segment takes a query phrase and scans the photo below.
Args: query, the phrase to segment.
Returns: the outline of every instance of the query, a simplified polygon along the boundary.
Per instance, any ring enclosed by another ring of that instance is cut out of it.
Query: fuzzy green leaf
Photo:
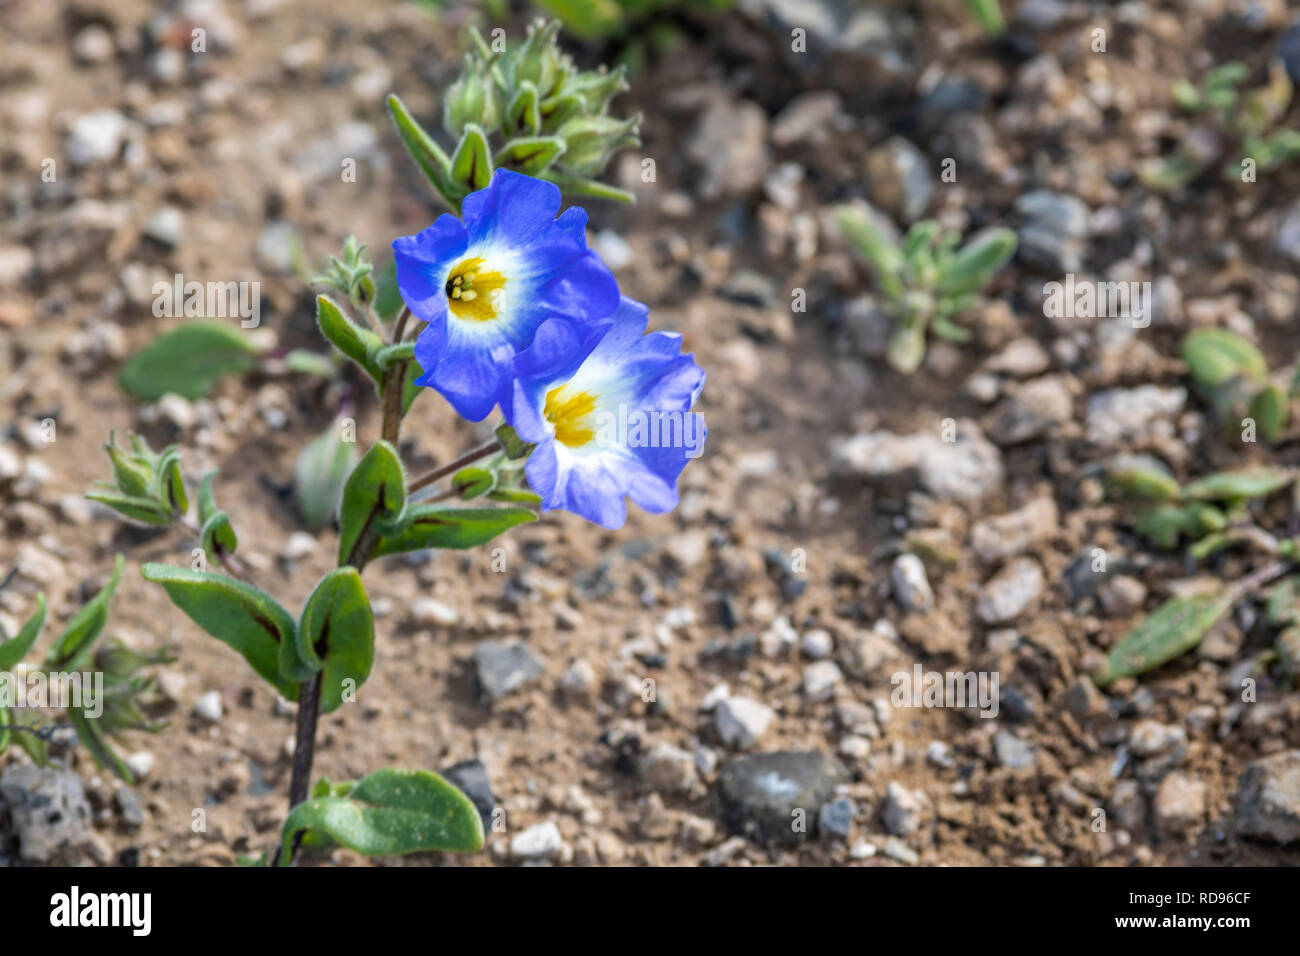
[[[207,554],[215,556],[220,553],[232,554],[236,551],[238,543],[237,537],[226,512],[218,511],[211,514],[201,527],[200,546]]]
[[[515,138],[495,154],[494,161],[497,166],[512,169],[528,175],[537,176],[550,167],[565,151],[565,143],[556,137],[540,137]]]
[[[298,685],[280,674],[278,662],[281,642],[295,640],[296,625],[292,617],[275,601],[257,588],[228,576],[150,562],[140,570],[145,579],[163,586],[172,602],[204,630],[242,655],[257,673],[289,701],[297,700]]]
[[[446,154],[412,116],[398,97],[393,93],[386,101],[401,140],[407,151],[438,194],[457,215],[460,211],[460,202],[469,191],[455,184],[450,172],[450,161]]]
[[[977,236],[963,247],[944,267],[935,288],[936,293],[941,296],[953,296],[977,292],[991,279],[992,275],[1005,265],[1014,254],[1018,244],[1018,238],[1015,232],[1007,229],[994,229]]]
[[[1289,469],[1262,465],[1211,474],[1184,487],[1184,495],[1190,499],[1232,501],[1266,496],[1287,486],[1295,480],[1296,473]]]
[[[385,856],[424,851],[474,852],[481,848],[484,837],[481,819],[468,797],[438,775],[427,771],[406,771],[389,768],[373,772],[350,787],[345,796],[324,796],[312,798],[294,807],[283,826],[280,865],[290,864],[295,836],[305,831],[324,833],[339,844],[367,856]]]
[[[489,541],[510,528],[519,524],[537,520],[537,513],[527,508],[510,507],[490,508],[446,508],[435,505],[413,505],[408,510],[400,530],[381,539],[374,553],[375,557],[397,553],[431,548],[446,549],[467,549]]]
[[[371,376],[377,387],[382,380],[382,370],[374,362],[371,356],[383,346],[382,340],[372,331],[355,324],[331,298],[320,294],[317,298],[317,322],[322,334],[347,357],[359,365]]]
[[[86,499],[104,504],[130,519],[151,525],[164,526],[171,524],[175,516],[161,504],[152,498],[123,495],[114,490],[100,489],[85,494]]]
[[[468,124],[452,157],[450,171],[452,182],[470,192],[485,188],[490,184],[493,168],[490,149],[483,129],[475,124]]]
[[[363,534],[373,527],[378,530],[385,526],[393,526],[402,515],[406,502],[406,478],[404,469],[393,446],[381,440],[370,449],[353,470],[345,485],[339,510],[340,539],[339,544],[339,565],[346,565],[352,558],[352,551]]]
[[[163,334],[127,360],[119,375],[121,387],[132,396],[144,400],[156,400],[170,392],[193,400],[208,394],[221,378],[245,373],[255,367],[260,350],[251,336],[228,322],[212,320],[190,320]]]
[[[1227,593],[1170,599],[1128,634],[1112,649],[1101,672],[1094,676],[1095,683],[1102,688],[1120,678],[1137,675],[1157,667],[1193,649],[1232,606],[1232,599]]]
[[[68,623],[59,637],[47,653],[46,664],[50,670],[63,671],[75,670],[89,653],[94,642],[102,631],[107,621],[109,603],[120,580],[125,562],[124,555],[118,554],[115,559],[113,570],[107,583]]]
[[[1262,384],[1269,374],[1265,358],[1258,348],[1237,334],[1221,328],[1203,328],[1190,333],[1182,342],[1181,353],[1192,377],[1201,387],[1209,389],[1219,386],[1235,376],[1241,376],[1254,383]]]
[[[296,643],[298,660],[311,667],[311,674],[323,667],[320,706],[322,713],[333,712],[367,680],[373,663],[374,647],[374,622],[367,595],[359,573],[352,567],[343,567],[330,572],[318,584],[305,605],[298,627]]]
[[[307,528],[315,534],[333,519],[342,499],[343,488],[359,457],[359,453],[355,442],[343,441],[341,426],[336,422],[303,447],[294,465],[294,492],[299,511]]]

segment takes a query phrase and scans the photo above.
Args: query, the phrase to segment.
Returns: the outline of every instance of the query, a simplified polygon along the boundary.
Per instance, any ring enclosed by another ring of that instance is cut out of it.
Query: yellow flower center
[[[498,318],[502,308],[506,278],[501,273],[483,268],[484,261],[480,256],[463,260],[453,268],[445,284],[445,290],[451,310],[458,318],[474,321],[488,321]]]
[[[556,440],[570,447],[586,445],[595,435],[589,416],[594,412],[596,397],[589,393],[578,390],[569,395],[567,386],[560,386],[552,389],[547,393],[544,410],[545,417],[553,424]]]

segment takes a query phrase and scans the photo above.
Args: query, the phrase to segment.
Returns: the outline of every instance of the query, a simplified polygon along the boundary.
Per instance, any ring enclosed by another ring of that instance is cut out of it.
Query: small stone
[[[145,236],[168,249],[175,249],[182,240],[184,228],[184,216],[177,207],[167,206],[159,209],[151,216],[144,230]]]
[[[831,91],[815,91],[798,96],[784,107],[772,123],[771,140],[777,147],[785,147],[826,135],[831,129],[842,108],[842,99],[838,93]]]
[[[1073,414],[1073,395],[1062,376],[1049,375],[1014,386],[1004,400],[994,409],[988,422],[988,433],[994,441],[1003,446],[1015,445],[1049,436],[1057,426],[1070,420]]]
[[[220,692],[213,690],[205,693],[198,698],[194,705],[194,713],[204,719],[214,723],[221,722],[223,715],[223,710]]]
[[[642,754],[639,764],[640,775],[650,789],[666,794],[689,794],[698,787],[699,777],[694,754],[666,743],[657,742]]]
[[[114,801],[117,805],[120,816],[128,828],[135,829],[145,825],[145,815],[143,805],[139,794],[132,787],[120,786],[114,792]]]
[[[746,836],[762,846],[791,846],[809,838],[811,826],[796,828],[793,822],[799,818],[810,822],[819,819],[821,807],[833,798],[835,787],[847,780],[847,774],[838,762],[821,753],[812,751],[783,751],[735,758],[724,765],[719,775],[717,793],[722,820],[730,833]]]
[[[417,627],[422,628],[450,627],[456,625],[460,619],[459,612],[453,607],[444,603],[431,598],[418,598],[410,604],[410,615],[411,623]]]
[[[527,828],[514,836],[510,842],[510,856],[517,860],[535,860],[550,859],[558,855],[564,844],[562,835],[554,822],[547,821]]]
[[[868,152],[866,162],[872,202],[889,212],[903,222],[909,224],[919,218],[929,205],[934,190],[928,158],[913,144],[901,136],[894,136],[881,146]]]
[[[803,675],[802,688],[804,695],[809,701],[816,702],[828,700],[833,697],[835,689],[843,680],[840,668],[832,661],[817,661],[806,668]]]
[[[1135,723],[1130,730],[1128,743],[1131,754],[1139,758],[1145,758],[1162,754],[1177,746],[1186,743],[1186,735],[1181,727],[1166,725],[1150,719],[1144,719]]]
[[[127,120],[122,114],[111,110],[99,110],[84,114],[75,120],[69,131],[66,148],[69,161],[75,166],[84,166],[116,159],[120,152],[127,129]]]
[[[316,552],[319,546],[317,539],[312,535],[301,531],[293,533],[286,541],[280,555],[283,560],[290,563],[294,563],[310,556]]]
[[[1182,772],[1173,772],[1165,776],[1158,788],[1153,801],[1154,816],[1158,829],[1164,834],[1177,834],[1187,831],[1201,822],[1205,815],[1207,803],[1207,787],[1205,783],[1195,780]]]
[[[946,768],[953,766],[954,761],[949,746],[938,740],[929,742],[926,752],[926,758],[928,762],[937,767]]]
[[[1035,499],[1017,510],[998,516],[981,520],[972,528],[970,540],[972,548],[982,560],[992,563],[1022,554],[1037,545],[1047,542],[1057,533],[1059,521],[1057,506],[1051,497],[1045,496]]]
[[[813,660],[823,660],[830,657],[834,649],[833,639],[829,632],[819,629],[813,629],[804,633],[800,640],[801,650],[806,657]]]
[[[1145,603],[1149,589],[1139,580],[1129,575],[1117,575],[1106,580],[1098,590],[1098,598],[1107,615],[1114,618],[1127,618],[1141,610]]]
[[[767,113],[753,102],[717,96],[704,109],[686,143],[686,156],[701,169],[696,181],[698,195],[707,201],[730,196],[743,196],[760,186],[766,175],[769,162],[767,143]]]
[[[1235,817],[1238,832],[1244,835],[1283,844],[1300,842],[1300,749],[1293,748],[1249,763],[1241,775],[1235,806]]]
[[[629,265],[634,259],[634,251],[626,239],[618,233],[609,229],[600,230],[593,238],[592,247],[611,272],[617,272]]]
[[[1046,349],[1033,338],[1018,338],[1009,343],[998,353],[984,363],[984,367],[989,371],[1012,376],[1018,378],[1026,378],[1041,374],[1050,367],[1051,359]]]
[[[1042,570],[1037,562],[1029,558],[1018,558],[1008,565],[983,586],[977,604],[977,614],[982,621],[989,624],[1007,623],[1037,608],[1045,583]]]
[[[521,642],[504,643],[495,641],[482,641],[475,648],[474,654],[477,681],[480,692],[491,702],[499,701],[521,687],[544,674],[544,668],[540,660]]]
[[[911,836],[919,830],[925,805],[923,799],[919,794],[908,789],[896,781],[891,781],[887,787],[881,809],[881,819],[887,831],[896,836]]]
[[[1033,767],[1036,761],[1036,751],[1033,744],[1018,737],[1008,731],[1001,731],[994,736],[994,750],[999,764],[1006,768],[1015,770]]]
[[[80,30],[73,39],[72,50],[74,58],[80,63],[88,65],[96,65],[110,60],[114,56],[115,50],[112,33],[101,24],[90,24]]]
[[[20,246],[2,246],[0,250],[0,287],[16,287],[26,280],[33,270],[35,265],[35,255],[30,249]]]
[[[1083,265],[1090,225],[1090,215],[1087,205],[1076,197],[1066,194],[1039,190],[1024,194],[1016,201],[1016,211],[1024,218],[1019,233],[1019,257],[1032,266],[1048,274],[1057,276],[1066,273],[1079,271]]]
[[[153,753],[146,751],[141,751],[130,754],[125,760],[127,767],[138,780],[148,777],[153,768],[155,759]]]
[[[168,393],[158,400],[156,407],[159,415],[163,420],[168,422],[181,432],[185,432],[194,426],[197,420],[197,414],[194,404],[180,395]]]
[[[1076,717],[1086,718],[1099,716],[1107,711],[1106,699],[1098,689],[1092,680],[1086,677],[1080,677],[1072,683],[1065,693],[1065,702],[1067,710]]]
[[[697,529],[675,535],[666,542],[664,549],[667,556],[678,570],[689,571],[699,566],[708,553],[709,539],[707,532]]]
[[[1004,472],[999,449],[986,439],[976,423],[968,420],[956,422],[955,440],[947,440],[937,431],[922,431],[905,436],[883,431],[858,434],[832,444],[830,466],[836,475],[853,475],[879,480],[903,478],[914,472],[924,489],[939,498],[974,503],[1003,487]]]
[[[1110,814],[1118,825],[1129,832],[1136,832],[1144,826],[1146,817],[1146,808],[1138,781],[1125,779],[1116,783],[1109,802]]]
[[[821,835],[847,839],[851,832],[855,807],[852,800],[841,797],[823,804],[818,814],[818,831]]]
[[[884,855],[899,862],[909,865],[914,865],[918,863],[920,858],[918,854],[894,835],[886,839],[883,848]]]
[[[935,598],[928,579],[923,561],[916,554],[905,553],[898,556],[893,563],[891,571],[891,578],[894,596],[905,611],[913,613],[926,613],[934,607]]]
[[[714,706],[714,725],[722,741],[733,748],[743,749],[755,745],[765,734],[775,717],[775,713],[770,707],[745,697],[727,696]]]
[[[560,689],[566,697],[579,702],[589,700],[594,692],[597,681],[597,675],[595,669],[591,663],[584,659],[579,659],[572,662],[561,677],[559,684]]]
[[[1119,446],[1142,441],[1148,438],[1156,423],[1167,423],[1181,412],[1187,399],[1187,390],[1180,387],[1164,387],[1148,384],[1129,389],[1111,389],[1093,393],[1087,400],[1086,431],[1089,441],[1103,447]]]

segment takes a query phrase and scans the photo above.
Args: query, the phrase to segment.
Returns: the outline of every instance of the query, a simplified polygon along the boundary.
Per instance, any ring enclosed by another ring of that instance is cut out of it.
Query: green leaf
[[[993,274],[1005,265],[1014,254],[1018,244],[1017,234],[1009,229],[993,229],[979,235],[960,250],[948,263],[939,277],[935,290],[939,296],[954,296],[978,291],[989,281]]]
[[[107,583],[68,623],[59,637],[47,653],[46,664],[50,670],[63,671],[75,670],[88,654],[94,642],[102,631],[107,621],[109,603],[120,580],[125,562],[124,555],[118,554],[115,559],[113,570]]]
[[[424,387],[414,384],[423,372],[416,361],[412,361],[407,364],[402,387],[402,415],[406,414],[416,398],[425,391]]]
[[[303,447],[294,465],[294,489],[299,511],[307,528],[314,533],[319,531],[335,517],[341,501],[344,487],[359,457],[356,442],[343,441],[340,423],[336,422]]]
[[[376,365],[382,369],[387,369],[397,362],[409,361],[414,358],[415,342],[402,342],[381,347],[374,352],[373,359]]]
[[[163,451],[158,462],[155,477],[150,489],[153,497],[168,508],[176,515],[184,515],[188,508],[188,500],[180,464],[180,452],[172,446]]]
[[[496,475],[491,469],[474,466],[469,466],[457,472],[451,479],[451,487],[461,499],[466,500],[483,496],[492,491],[496,484]]]
[[[1259,392],[1250,405],[1249,416],[1256,421],[1260,437],[1270,444],[1276,443],[1283,437],[1289,420],[1290,410],[1290,400],[1288,394],[1280,385],[1270,384]]]
[[[390,768],[376,771],[357,782],[346,796],[326,796],[310,799],[293,808],[283,827],[280,866],[290,864],[295,837],[304,831],[321,831],[341,845],[369,857],[427,851],[477,852],[482,846],[484,837],[481,820],[475,807],[461,791],[436,774],[426,771],[404,771]]]
[[[1180,485],[1171,475],[1141,461],[1129,459],[1115,464],[1106,475],[1105,484],[1110,494],[1132,500],[1151,501],[1175,501],[1180,495]]]
[[[475,124],[468,124],[452,157],[450,171],[452,181],[470,192],[485,188],[489,185],[493,171],[490,148],[484,130]]]
[[[448,549],[467,549],[487,542],[515,525],[537,520],[537,514],[530,509],[514,507],[484,508],[447,508],[436,505],[414,505],[409,507],[400,529],[381,538],[374,553],[374,557],[397,553],[431,548]]]
[[[171,392],[188,399],[195,399],[208,394],[221,378],[245,373],[255,367],[260,350],[251,336],[228,322],[212,320],[190,320],[162,335],[127,360],[119,375],[119,382],[124,390],[137,399],[156,400]]]
[[[297,700],[298,690],[296,683],[281,676],[278,663],[281,642],[295,640],[296,625],[292,617],[275,601],[257,588],[228,576],[149,562],[140,570],[145,579],[163,586],[172,602],[204,630],[242,655],[259,675],[289,701]]]
[[[891,366],[903,374],[912,374],[923,361],[926,350],[925,332],[924,327],[920,322],[904,317],[896,325],[887,347],[886,356]]]
[[[355,324],[332,299],[320,294],[317,298],[317,322],[322,334],[348,358],[363,368],[371,377],[378,387],[382,380],[382,369],[375,365],[372,355],[384,346],[382,340],[372,331]]]
[[[298,626],[296,643],[298,659],[311,667],[311,674],[323,667],[320,706],[322,713],[330,713],[340,706],[349,692],[355,693],[368,677],[373,663],[374,647],[374,622],[367,595],[359,574],[353,567],[341,567],[327,574],[318,584],[306,603]],[[345,687],[345,681],[352,681],[351,688]]]
[[[507,106],[505,118],[506,128],[512,132],[536,135],[541,130],[541,117],[536,86],[528,81],[523,81]]]
[[[148,497],[154,477],[156,462],[142,456],[125,452],[116,443],[115,433],[110,433],[110,437],[103,447],[104,451],[108,454],[112,468],[114,485],[127,497]]]
[[[1254,345],[1235,333],[1219,328],[1203,328],[1190,333],[1182,342],[1181,353],[1193,379],[1204,388],[1215,388],[1236,375],[1258,384],[1262,384],[1268,376],[1268,368],[1264,356]]]
[[[18,634],[6,641],[0,642],[0,672],[10,671],[24,658],[36,641],[43,627],[46,615],[47,605],[43,594],[38,593],[36,597],[37,605],[35,613],[19,630]]]
[[[518,460],[526,457],[532,452],[534,445],[520,438],[512,426],[503,422],[496,427],[494,432],[507,458],[511,460]]]
[[[89,750],[97,765],[111,771],[128,784],[134,783],[134,777],[126,763],[108,742],[96,721],[90,718],[80,708],[69,708],[66,712],[68,718],[82,744]]]
[[[549,168],[565,151],[565,145],[563,141],[555,137],[540,136],[515,139],[508,143],[494,155],[495,166],[512,169],[527,175],[537,176]]]
[[[204,524],[214,514],[220,510],[216,504],[212,484],[219,471],[214,468],[201,477],[196,498],[196,506],[200,525]]]
[[[334,362],[326,355],[306,349],[293,349],[285,357],[285,367],[292,371],[324,378],[332,377],[336,369]]]
[[[1257,465],[1235,470],[1213,473],[1185,487],[1183,493],[1188,498],[1204,500],[1240,500],[1266,496],[1291,484],[1295,479],[1296,473],[1289,469],[1263,465]]]
[[[114,490],[102,489],[89,492],[84,496],[89,500],[96,501],[109,507],[129,518],[146,524],[160,526],[171,525],[175,516],[161,504],[152,498],[123,495]]]
[[[966,0],[966,5],[968,9],[984,31],[991,36],[1000,36],[1005,30],[1005,22],[998,0]]]
[[[845,205],[837,211],[836,220],[845,237],[860,255],[868,262],[880,287],[890,299],[900,300],[905,292],[902,279],[905,259],[900,248],[863,210]]]
[[[1230,594],[1219,594],[1171,599],[1129,633],[1112,649],[1101,672],[1094,676],[1094,683],[1103,688],[1118,679],[1143,673],[1159,666],[1195,648],[1208,632],[1231,608],[1233,601]]]
[[[1300,621],[1300,574],[1281,579],[1273,586],[1267,599],[1267,612],[1270,623],[1274,625],[1292,624]]]
[[[468,191],[455,183],[450,173],[450,161],[446,154],[423,128],[413,118],[400,99],[393,93],[387,99],[388,108],[404,147],[438,194],[453,212],[459,215],[461,201]]]
[[[226,512],[218,511],[211,514],[201,527],[200,546],[208,555],[216,555],[220,553],[232,554],[236,551],[238,543],[237,537]]]
[[[352,551],[363,534],[372,528],[379,530],[386,526],[393,526],[402,515],[406,502],[406,478],[404,469],[393,446],[381,440],[370,449],[353,470],[345,485],[339,510],[340,539],[338,564],[345,565],[352,559]]]

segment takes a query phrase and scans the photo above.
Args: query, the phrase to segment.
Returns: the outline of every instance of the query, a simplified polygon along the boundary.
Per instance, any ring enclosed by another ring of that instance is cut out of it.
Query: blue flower
[[[648,311],[644,305],[624,297],[610,319],[583,328],[551,320],[540,326],[532,346],[512,362],[513,390],[502,406],[506,418],[522,439],[537,444],[524,467],[530,487],[541,497],[543,510],[567,509],[609,529],[620,528],[626,520],[625,496],[649,513],[666,513],[678,504],[677,478],[689,459],[701,453],[706,433],[702,416],[690,411],[704,384],[704,373],[690,354],[680,355],[681,335],[659,331],[644,336]]]
[[[586,211],[573,206],[557,218],[562,196],[556,185],[507,170],[497,170],[489,186],[463,199],[463,222],[446,213],[418,235],[395,239],[393,246],[399,290],[414,316],[429,323],[416,340],[415,356],[423,375],[415,383],[436,388],[464,418],[479,422],[509,390],[508,368],[515,355],[530,345],[543,321],[571,322],[584,327],[614,311],[620,298],[614,277],[586,243]]]

